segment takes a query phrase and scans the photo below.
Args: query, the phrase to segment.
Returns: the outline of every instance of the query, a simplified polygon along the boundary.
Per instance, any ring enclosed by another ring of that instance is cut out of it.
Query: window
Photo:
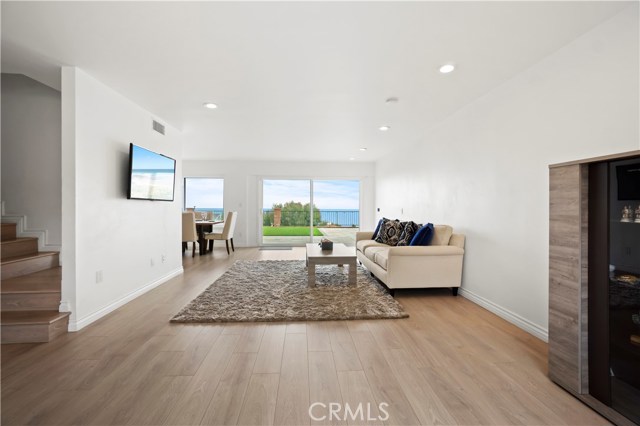
[[[195,208],[195,212],[212,212],[213,219],[218,220],[223,220],[224,216],[223,197],[224,179],[218,178],[184,178],[184,208]]]

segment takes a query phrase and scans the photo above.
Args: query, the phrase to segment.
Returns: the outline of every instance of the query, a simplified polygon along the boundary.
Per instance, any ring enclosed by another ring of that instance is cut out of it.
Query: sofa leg
[[[453,296],[457,296],[458,294],[458,287],[454,287],[453,286],[452,291]]]

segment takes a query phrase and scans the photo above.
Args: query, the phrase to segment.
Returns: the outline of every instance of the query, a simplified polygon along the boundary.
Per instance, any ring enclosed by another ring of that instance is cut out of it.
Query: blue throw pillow
[[[375,240],[378,235],[382,225],[385,219],[383,218],[384,219],[380,219],[374,231],[373,235],[371,239],[374,240]]]
[[[433,237],[434,233],[434,227],[432,223],[428,223],[420,228],[415,234],[408,246],[425,246],[429,245]]]

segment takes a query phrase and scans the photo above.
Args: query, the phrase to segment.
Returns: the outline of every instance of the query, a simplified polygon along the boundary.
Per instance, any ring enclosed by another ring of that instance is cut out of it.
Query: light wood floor
[[[372,416],[385,415],[377,410],[378,404],[387,403],[390,417],[383,424],[514,424],[607,424],[606,420],[549,381],[546,375],[547,345],[465,299],[445,290],[397,291],[396,298],[410,312],[410,318],[398,320],[192,325],[169,324],[168,319],[225,271],[235,259],[304,259],[303,248],[290,251],[260,251],[256,249],[239,249],[228,259],[225,249],[216,249],[213,256],[184,257],[185,273],[137,299],[89,327],[45,345],[2,345],[2,424],[162,425],[221,424],[262,425],[276,424],[307,425],[313,422],[307,412],[312,402],[349,404],[352,408],[370,403]],[[313,411],[316,418],[328,413],[319,406]],[[368,424],[350,420],[330,422],[336,424]]]

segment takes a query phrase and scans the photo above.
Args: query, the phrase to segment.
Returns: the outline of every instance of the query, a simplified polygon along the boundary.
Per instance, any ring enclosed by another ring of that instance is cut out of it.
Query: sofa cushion
[[[448,245],[453,231],[451,226],[445,225],[435,225],[434,229],[433,238],[430,245]]]
[[[383,247],[379,246],[376,246],[372,247],[368,247],[365,251],[364,253],[367,258],[373,262],[375,262],[376,256],[378,253],[389,250],[389,247],[385,246]]]
[[[389,251],[388,249],[385,249],[375,252],[374,258],[374,262],[387,271],[388,267],[388,263]]]
[[[375,240],[377,242],[389,245],[390,246],[396,246],[398,242],[402,229],[400,223],[400,221],[396,219],[397,220],[390,220],[384,221],[382,225],[378,235]]]
[[[373,240],[361,240],[356,243],[356,248],[363,253],[364,253],[367,248],[370,247],[378,247],[382,246],[383,247],[387,247],[387,245],[380,243],[377,242]]]
[[[406,222],[401,222],[402,228],[402,232],[401,232],[397,246],[408,246],[412,240],[415,234],[422,226],[412,221]]]
[[[420,228],[415,234],[409,245],[412,246],[426,246],[430,244],[432,240],[434,233],[434,228],[433,224],[429,223]]]

